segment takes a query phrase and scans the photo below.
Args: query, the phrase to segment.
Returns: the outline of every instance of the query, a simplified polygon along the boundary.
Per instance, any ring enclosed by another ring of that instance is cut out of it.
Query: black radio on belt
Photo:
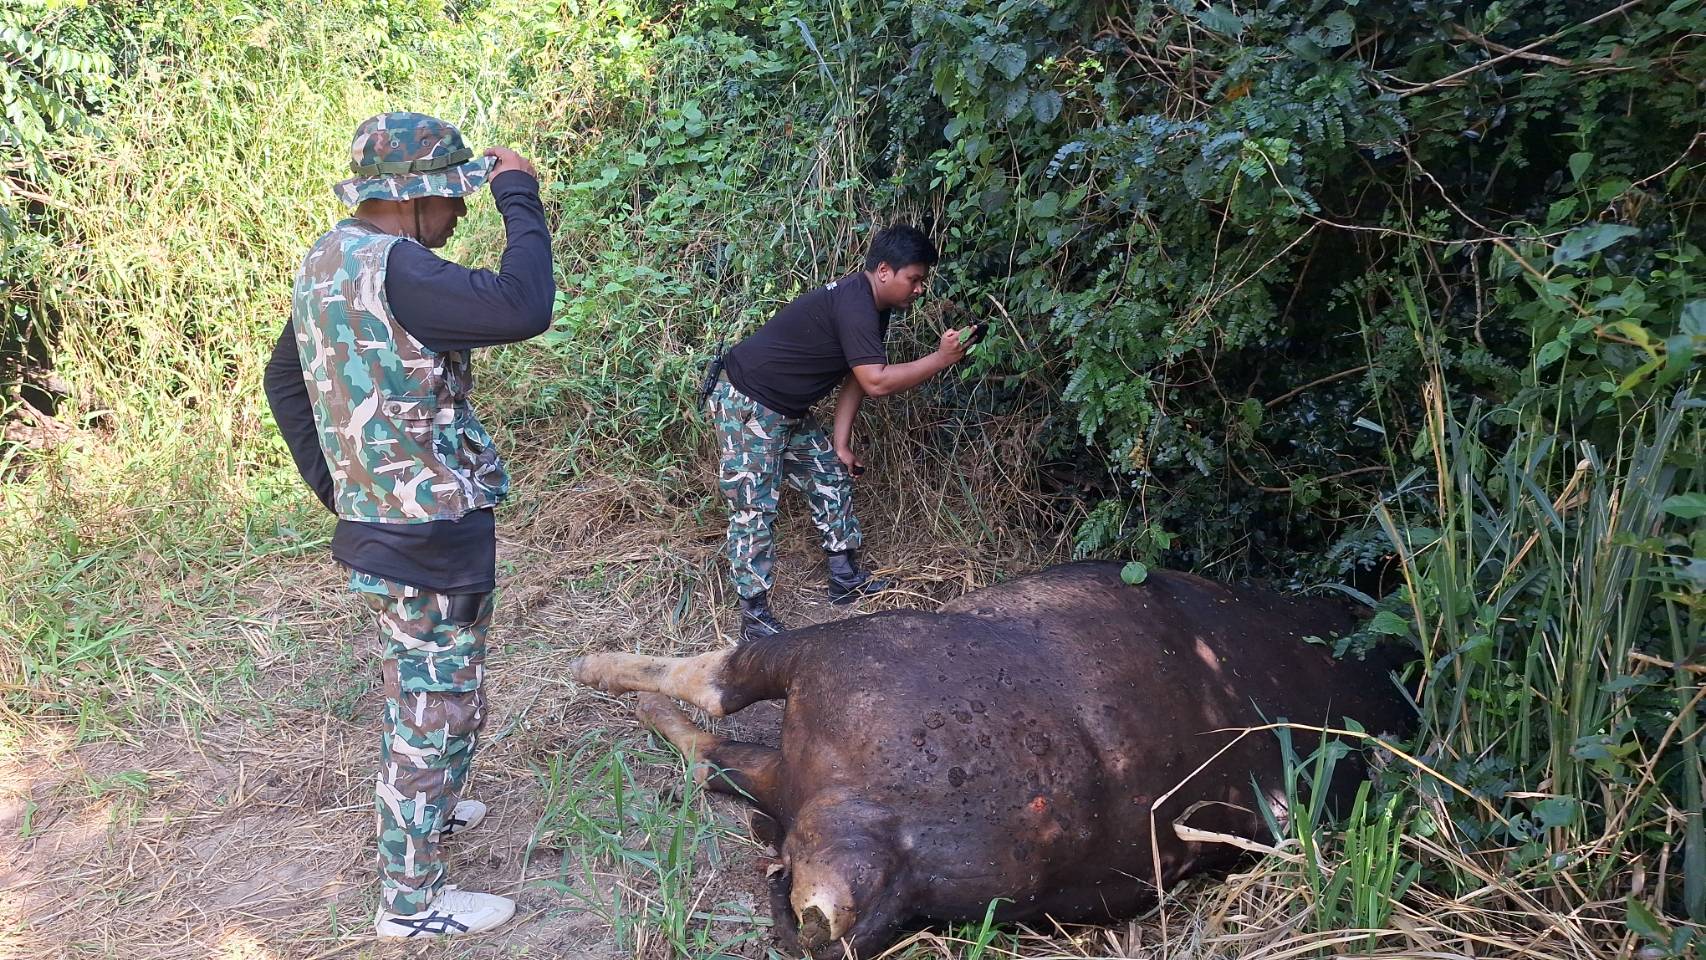
[[[461,626],[468,626],[477,622],[481,610],[488,593],[472,593],[470,594],[449,594],[448,621]]]

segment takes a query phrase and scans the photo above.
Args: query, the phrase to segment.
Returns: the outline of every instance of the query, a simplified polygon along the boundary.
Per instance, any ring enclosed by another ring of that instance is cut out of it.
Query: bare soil
[[[240,688],[194,686],[179,706],[131,726],[79,743],[71,725],[33,726],[11,751],[0,750],[0,957],[309,957],[414,953],[478,956],[666,956],[667,945],[631,934],[620,944],[607,909],[616,899],[644,903],[646,876],[554,846],[539,834],[547,803],[541,770],[589,739],[659,751],[631,719],[626,704],[578,687],[566,678],[567,661],[595,649],[687,654],[732,642],[735,618],[721,586],[719,516],[690,527],[658,523],[667,506],[601,484],[536,504],[529,520],[502,532],[501,595],[489,672],[490,711],[469,794],[491,804],[489,820],[453,843],[452,882],[516,898],[519,916],[501,934],[428,945],[381,944],[370,933],[377,886],[372,849],[372,787],[379,708],[371,629],[341,586],[343,574],[329,558],[259,568],[242,588],[252,605],[231,627],[248,638],[250,668]],[[747,837],[747,810],[727,797],[700,801],[720,837],[694,864],[695,901],[718,917],[767,918],[763,850]],[[832,606],[821,598],[822,561],[800,509],[783,517],[776,607],[792,623],[818,622],[871,610]],[[911,550],[923,564],[887,604],[931,605],[966,584],[970,565]],[[757,705],[733,723],[744,738],[775,741],[781,720],[775,705]],[[640,791],[671,796],[684,777],[677,756],[641,770]],[[762,940],[736,949],[739,955],[764,956]]]

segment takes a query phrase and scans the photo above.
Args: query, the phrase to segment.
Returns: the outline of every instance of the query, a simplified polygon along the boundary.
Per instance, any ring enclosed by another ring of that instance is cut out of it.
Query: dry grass
[[[477,763],[473,790],[495,807],[492,821],[454,847],[453,878],[519,899],[521,917],[503,936],[414,947],[377,944],[368,933],[376,886],[371,855],[370,779],[377,711],[367,625],[342,593],[338,568],[320,555],[233,564],[241,603],[195,623],[171,620],[185,611],[165,608],[151,639],[178,686],[162,692],[142,662],[119,678],[117,698],[172,707],[96,742],[77,743],[72,728],[3,717],[12,734],[0,742],[0,957],[281,958],[400,955],[670,957],[677,949],[661,930],[631,924],[672,897],[724,940],[764,922],[763,851],[746,838],[744,810],[725,798],[698,798],[687,808],[709,841],[695,849],[685,887],[663,889],[658,873],[579,845],[571,832],[542,829],[557,811],[543,772],[590,744],[636,757],[631,793],[667,812],[682,783],[679,764],[651,747],[622,704],[565,681],[565,662],[589,650],[688,652],[728,644],[733,623],[719,556],[723,513],[705,492],[713,489],[709,456],[685,466],[689,478],[552,479],[546,441],[522,436],[513,445],[524,495],[500,522],[504,590],[496,624],[488,737]],[[998,577],[1064,557],[1066,542],[1039,533],[1045,505],[1011,492],[972,498],[968,492],[1035,490],[1036,451],[1023,418],[979,424],[956,440],[928,404],[914,400],[877,407],[870,434],[893,439],[873,450],[860,508],[875,562],[897,576],[903,589],[881,603],[927,608]],[[1125,925],[1002,932],[939,929],[916,934],[894,953],[914,957],[1286,958],[1357,952],[1367,931],[1310,932],[1308,888],[1287,859],[1273,856],[1222,883],[1199,881],[1171,894],[1164,907]],[[1538,911],[1491,869],[1459,863],[1486,878],[1483,887],[1451,901],[1417,888],[1400,903],[1373,956],[1583,959],[1628,956],[1629,945],[1591,909],[1575,915]],[[860,612],[823,603],[815,539],[798,496],[784,496],[776,602],[785,619],[812,623]],[[774,737],[775,710],[730,721],[748,738]],[[248,669],[183,661],[185,656],[231,657],[247,650]],[[1420,857],[1455,857],[1427,840],[1410,839]],[[767,939],[733,948],[729,955],[764,957]],[[624,833],[615,849],[644,851],[648,837]],[[236,681],[206,683],[211,666]]]

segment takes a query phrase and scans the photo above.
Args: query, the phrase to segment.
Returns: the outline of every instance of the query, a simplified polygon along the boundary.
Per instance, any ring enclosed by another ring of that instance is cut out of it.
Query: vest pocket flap
[[[436,417],[438,406],[435,396],[419,397],[400,396],[385,398],[381,403],[381,412],[388,418],[401,421],[432,421]]]

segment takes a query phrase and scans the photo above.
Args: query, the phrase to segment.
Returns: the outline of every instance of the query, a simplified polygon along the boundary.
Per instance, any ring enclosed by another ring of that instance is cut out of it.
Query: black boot
[[[743,642],[749,642],[753,640],[785,632],[787,628],[774,614],[768,604],[768,592],[766,591],[749,598],[744,597],[740,599],[741,626],[740,635]]]
[[[870,573],[859,568],[855,550],[826,553],[828,568],[828,591],[831,602],[838,605],[851,603],[860,597],[872,595],[887,589],[892,585],[889,581],[874,578]]]

